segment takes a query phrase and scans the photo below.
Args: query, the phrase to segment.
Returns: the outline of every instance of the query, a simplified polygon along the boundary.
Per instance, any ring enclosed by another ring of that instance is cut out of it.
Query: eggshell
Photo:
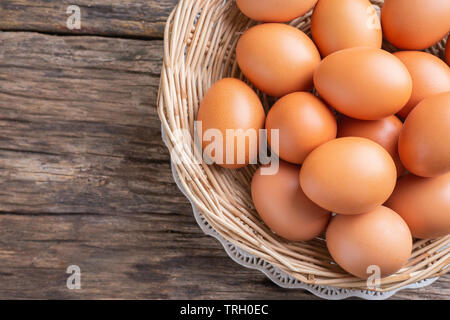
[[[399,154],[402,162],[409,171],[414,174],[425,177],[432,177],[446,173],[450,170],[450,92],[446,92],[431,97],[424,100],[413,109],[405,121],[399,140]]]
[[[398,153],[398,141],[403,124],[396,116],[391,116],[378,120],[367,121],[354,119],[342,116],[339,120],[337,137],[360,137],[369,139],[379,144],[386,149],[394,160],[397,170],[397,176],[401,175],[405,169],[400,160]]]
[[[334,139],[320,146],[310,153],[303,163],[300,174],[300,184],[307,197],[320,206],[332,212],[349,215],[360,214],[373,210],[388,199],[395,187],[397,176],[395,164],[388,152],[378,144],[365,138],[353,137]]]
[[[278,155],[282,159],[295,164],[301,164],[308,154],[318,146],[328,141],[336,138],[337,126],[335,117],[325,104],[313,94],[306,92],[296,92],[283,97],[276,102],[270,110],[266,119],[266,128],[268,131],[268,142],[271,147],[274,142],[278,144],[279,151]],[[272,141],[271,130],[279,130],[279,141]]]
[[[340,50],[355,47],[368,47],[381,48],[382,42],[382,34],[380,21],[377,13],[371,3],[367,0],[320,0],[316,6],[313,13],[311,23],[311,30],[314,41],[318,47],[323,57]]]
[[[300,1],[296,0],[236,0],[236,2],[241,11],[248,17],[254,20],[262,22],[287,22],[301,16],[310,10],[317,2],[317,0],[304,0]]]
[[[223,148],[222,152],[205,151],[208,157],[221,166],[228,168],[239,168],[247,165],[250,161],[254,162],[258,154],[258,141],[255,148],[251,147],[249,136],[246,136],[246,131],[254,132],[258,138],[259,130],[264,128],[265,118],[265,113],[262,105],[256,93],[246,84],[242,81],[232,78],[226,78],[217,82],[210,88],[201,102],[197,117],[197,121],[201,121],[202,125],[202,135],[200,138],[203,150],[212,142],[205,139],[205,133],[210,129],[214,129],[219,130],[223,138]],[[238,158],[238,139],[245,139],[245,163],[239,163]],[[244,129],[240,133],[238,132],[233,140],[227,139],[226,129]],[[234,149],[234,161],[228,164],[226,158],[227,150],[227,145]]]
[[[385,0],[381,13],[382,24],[384,35],[387,40],[398,48],[412,50],[421,50],[430,47],[442,39],[450,31],[450,1],[446,0]]]
[[[450,173],[432,178],[423,178],[409,174],[403,177],[399,180],[394,192],[386,204],[386,206],[391,208],[399,214],[407,223],[414,237],[422,239],[427,239],[441,237],[450,234]]]
[[[402,117],[405,118],[416,105],[424,99],[433,95],[444,92],[450,91],[450,68],[439,58],[429,53],[418,51],[403,51],[394,53],[395,56],[400,59],[407,68],[412,78],[413,86],[412,94],[409,101],[398,114]]]
[[[311,39],[299,29],[283,24],[270,23],[255,26],[246,31],[241,37],[238,42],[236,50],[236,55],[237,61],[243,73],[257,88],[271,96],[280,97],[292,92],[301,91],[308,91],[312,89],[313,85],[313,71],[320,62],[320,54]]]
[[[407,225],[403,219],[394,211],[384,206],[380,206],[365,214],[353,216],[344,216],[340,215],[333,217],[327,229],[326,236],[327,246],[331,255],[338,265],[348,272],[359,278],[366,279],[374,273],[369,267],[376,265],[379,269],[382,278],[395,273],[407,262],[411,255],[412,249],[412,237]]]
[[[282,237],[292,241],[304,241],[312,239],[324,232],[330,218],[330,213],[319,207],[306,197],[299,185],[298,177],[299,173],[299,168],[280,160],[279,169],[275,175],[261,175],[261,168],[256,171],[253,177],[251,187],[252,198],[256,209],[261,218],[269,228]]]
[[[314,83],[319,94],[328,104],[347,116],[363,120],[377,120],[394,114],[401,110],[411,97],[412,87],[412,81],[407,69],[399,59],[386,51],[380,49],[365,47],[360,47],[341,50],[326,57],[317,68],[314,74]]]

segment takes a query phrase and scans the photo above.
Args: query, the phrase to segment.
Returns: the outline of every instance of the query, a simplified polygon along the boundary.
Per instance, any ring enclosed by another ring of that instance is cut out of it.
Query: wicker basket
[[[225,77],[235,77],[246,81],[239,69],[235,60],[235,47],[241,33],[256,23],[242,15],[233,1],[215,0],[181,0],[168,19],[165,35],[164,48],[164,58],[158,102],[158,112],[162,123],[164,138],[171,153],[174,169],[186,194],[211,227],[222,237],[241,249],[267,262],[301,282],[308,284],[363,290],[367,290],[366,282],[350,275],[337,266],[328,253],[324,239],[319,238],[306,242],[289,242],[272,233],[262,222],[254,209],[250,193],[250,182],[256,167],[251,166],[238,170],[230,170],[198,163],[191,148],[197,109],[204,94],[210,86],[218,80]],[[382,279],[378,291],[392,291],[418,281],[437,277],[449,271],[450,257],[450,234],[445,237],[431,240],[418,240],[414,243],[412,256],[407,264],[397,273]],[[310,34],[310,20],[311,12],[290,23],[306,33]],[[445,40],[428,50],[435,55],[444,56]],[[269,98],[258,92],[267,111],[271,102]],[[180,134],[181,130],[190,133],[189,139]],[[380,7],[383,1],[370,1]],[[387,44],[383,47],[388,50],[394,49]]]

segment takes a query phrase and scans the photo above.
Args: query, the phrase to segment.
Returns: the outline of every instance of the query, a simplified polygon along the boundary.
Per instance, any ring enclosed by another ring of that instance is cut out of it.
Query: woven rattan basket
[[[162,123],[163,137],[171,153],[173,170],[182,189],[209,226],[219,235],[240,250],[254,256],[300,282],[311,285],[327,286],[357,290],[367,290],[366,282],[350,275],[337,266],[329,255],[323,238],[317,238],[308,242],[289,242],[280,238],[269,230],[259,218],[253,206],[250,194],[250,182],[256,167],[251,166],[238,170],[230,170],[197,162],[192,150],[194,125],[199,104],[204,94],[210,86],[218,80],[225,77],[236,77],[245,80],[239,69],[235,60],[235,47],[241,33],[256,23],[242,15],[233,1],[228,0],[181,0],[170,16],[166,28],[164,44],[164,58],[158,102],[158,112]],[[439,239],[415,241],[412,255],[408,263],[397,273],[381,280],[381,286],[374,290],[382,292],[393,291],[416,282],[437,277],[449,271],[450,255],[450,235]],[[311,12],[290,23],[310,35],[310,20]],[[444,56],[445,40],[428,50],[435,55]],[[270,98],[260,94],[266,110],[271,103]],[[384,1],[370,1],[376,6],[380,7]],[[389,45],[385,45],[385,50],[394,50]],[[191,134],[186,137],[182,132]]]

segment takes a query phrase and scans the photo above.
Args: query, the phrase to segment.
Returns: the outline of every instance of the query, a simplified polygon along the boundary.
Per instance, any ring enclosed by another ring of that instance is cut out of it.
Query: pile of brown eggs
[[[220,80],[209,89],[200,106],[197,117],[202,124],[202,131],[215,130],[226,137],[222,148],[211,148],[212,138],[200,136],[204,153],[217,164],[230,169],[241,168],[258,158],[259,151],[250,140],[248,132],[266,129],[267,145],[280,159],[278,170],[270,174],[264,174],[262,165],[254,174],[251,189],[254,205],[262,220],[273,232],[290,241],[307,241],[326,232],[327,246],[332,257],[343,269],[358,277],[367,278],[369,266],[378,266],[383,277],[397,272],[411,256],[413,238],[427,239],[445,236],[450,233],[450,68],[440,57],[421,51],[444,39],[450,30],[450,0],[385,0],[380,19],[377,12],[368,0],[236,0],[243,14],[261,23],[243,33],[236,47],[236,59],[244,75],[259,90],[277,99],[266,115],[259,97],[248,85],[238,79],[228,78]],[[283,23],[303,15],[314,7],[311,23],[312,39],[298,29]],[[382,50],[383,37],[400,50],[392,53]],[[244,141],[245,151],[238,162],[238,141]],[[231,129],[239,132],[231,137],[225,133]],[[450,51],[447,44],[447,60]],[[319,96],[312,94],[314,88]]]

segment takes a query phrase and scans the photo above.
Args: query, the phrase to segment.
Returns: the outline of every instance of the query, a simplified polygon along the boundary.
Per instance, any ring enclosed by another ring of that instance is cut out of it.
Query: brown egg
[[[354,119],[342,116],[339,120],[337,137],[352,137],[350,136],[366,138],[378,143],[387,150],[393,159],[397,169],[397,175],[399,176],[403,173],[405,169],[400,160],[398,153],[398,141],[403,124],[396,116],[391,116],[378,120],[373,120],[371,121]]]
[[[264,22],[287,22],[301,16],[310,10],[317,2],[317,0],[301,0],[303,1],[294,0],[236,0],[236,2],[241,11],[248,17],[254,20]]]
[[[301,91],[308,91],[312,89],[313,85],[313,71],[320,62],[320,54],[311,39],[299,29],[283,24],[270,23],[255,26],[246,31],[241,37],[237,44],[236,53],[237,62],[243,73],[257,88],[271,96],[280,97],[292,92]]]
[[[279,169],[275,175],[262,175],[261,168],[256,171],[253,177],[251,187],[252,198],[256,209],[261,218],[269,228],[282,237],[292,241],[304,241],[312,239],[324,232],[330,218],[330,213],[319,207],[306,197],[300,188],[298,179],[299,173],[299,168],[280,160]]]
[[[402,117],[405,118],[416,105],[424,99],[433,95],[444,92],[450,91],[450,68],[439,58],[429,53],[418,51],[403,51],[394,53],[395,56],[400,59],[407,68],[412,78],[413,86],[412,94],[409,101],[398,114]]]
[[[424,100],[413,109],[405,121],[399,140],[399,154],[403,164],[413,174],[424,177],[432,177],[446,173],[450,170],[450,92],[445,92],[431,97]]]
[[[238,79],[230,78],[226,78],[217,82],[210,88],[201,102],[197,117],[197,121],[201,121],[201,132],[198,130],[204,153],[218,165],[228,168],[239,168],[251,163],[256,163],[258,152],[258,144],[259,130],[264,128],[265,118],[265,113],[262,105],[256,93],[246,84]],[[217,133],[222,136],[221,140],[223,148],[212,148]],[[227,138],[227,129],[237,130],[242,129],[241,131],[235,131],[236,136]],[[240,148],[239,140],[244,142]],[[227,150],[227,145],[229,150],[234,150],[233,154]]]
[[[319,94],[328,104],[347,116],[363,120],[377,120],[394,114],[401,110],[410,98],[412,90],[412,81],[407,69],[398,58],[384,50],[366,47],[360,47],[341,50],[326,57],[317,68],[314,74],[314,83]]]
[[[283,97],[276,102],[270,110],[266,119],[266,128],[268,131],[268,142],[274,152],[277,148],[272,147],[273,143],[277,143],[279,151],[278,154],[281,159],[296,164],[301,164],[308,154],[318,146],[328,141],[336,138],[336,133],[337,129],[336,120],[332,113],[322,101],[312,94],[307,92],[296,92]],[[279,130],[279,137],[278,141],[272,141],[271,130]]]
[[[450,35],[447,39],[446,48],[445,52],[447,64],[450,65],[450,40],[449,42],[450,37]]]
[[[396,273],[407,262],[411,255],[412,249],[412,237],[407,225],[403,219],[394,211],[384,206],[380,206],[365,214],[352,216],[346,216],[340,215],[333,217],[327,229],[326,236],[327,246],[330,253],[336,263],[349,273],[360,278],[366,279],[373,274],[372,267],[379,268],[380,275],[383,277]]]
[[[371,3],[367,0],[320,0],[316,6],[313,13],[311,23],[311,30],[314,41],[318,47],[323,57],[340,50],[355,47],[368,47],[381,48],[382,42],[382,36],[381,25],[377,13]]]
[[[429,239],[444,236],[450,234],[450,173],[432,178],[425,178],[419,177],[409,174],[400,179],[392,195],[386,204],[387,207],[391,208],[399,214],[407,223],[414,237],[422,239]]]
[[[446,0],[385,0],[382,9],[382,25],[385,38],[391,43],[400,49],[417,50],[421,50],[430,47],[442,39],[450,31],[450,1]]]
[[[320,146],[310,153],[303,163],[300,174],[300,184],[307,197],[320,206],[335,213],[351,215],[364,213],[373,210],[388,199],[395,187],[397,176],[396,167],[389,153],[378,144],[365,138],[347,137],[333,140]]]

